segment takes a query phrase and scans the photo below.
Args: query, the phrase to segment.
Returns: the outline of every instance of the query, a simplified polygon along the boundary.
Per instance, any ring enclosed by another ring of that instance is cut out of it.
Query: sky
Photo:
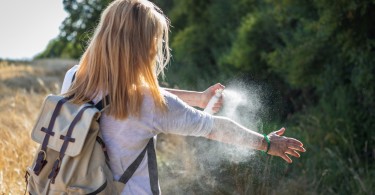
[[[59,28],[62,22],[68,15],[63,8],[62,0],[0,0],[0,59],[29,60],[39,53],[41,53],[46,47],[49,41],[58,36],[59,32]]]

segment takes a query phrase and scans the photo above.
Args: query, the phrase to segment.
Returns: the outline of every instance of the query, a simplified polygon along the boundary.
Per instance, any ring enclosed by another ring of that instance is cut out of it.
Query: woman
[[[145,0],[115,0],[104,10],[99,24],[88,47],[82,57],[79,65],[68,71],[65,78],[62,91],[67,96],[73,96],[72,101],[76,103],[82,103],[92,100],[96,103],[108,95],[110,102],[104,101],[104,104],[111,103],[101,118],[100,124],[103,137],[108,149],[112,171],[117,181],[124,172],[156,135],[160,133],[170,133],[182,135],[199,136],[241,146],[264,151],[271,155],[279,156],[289,163],[293,162],[288,155],[299,157],[299,152],[305,151],[301,142],[295,139],[281,136],[284,132],[284,128],[265,136],[244,127],[227,118],[214,116],[202,112],[191,107],[196,106],[204,108],[216,89],[223,88],[219,83],[201,93],[197,92],[166,89],[160,88],[157,79],[158,75],[163,75],[163,70],[169,59],[168,35],[169,27],[169,22],[158,7],[152,3]],[[122,191],[122,194],[159,194],[156,165],[149,162],[156,158],[152,151],[147,150],[147,154]],[[75,72],[76,74],[73,84],[70,83]],[[215,110],[219,110],[220,104],[217,104]]]

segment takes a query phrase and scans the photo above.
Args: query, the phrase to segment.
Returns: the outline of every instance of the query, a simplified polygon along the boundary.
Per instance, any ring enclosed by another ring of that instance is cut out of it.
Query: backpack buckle
[[[50,180],[51,178],[51,181],[52,185],[55,181],[55,179],[60,169],[60,158],[57,158],[57,159],[54,163],[51,171],[48,177]]]
[[[33,170],[36,175],[39,175],[44,166],[47,164],[46,157],[46,152],[44,150],[40,150],[38,154],[38,157],[37,157],[35,165]]]

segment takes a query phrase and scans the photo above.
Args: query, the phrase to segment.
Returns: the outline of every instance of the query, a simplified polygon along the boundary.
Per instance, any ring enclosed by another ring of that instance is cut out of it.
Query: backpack
[[[151,153],[154,149],[153,138],[151,138],[146,146],[136,159],[127,169],[121,177],[119,181],[115,181],[108,164],[109,160],[99,127],[99,119],[103,110],[102,101],[96,104],[91,102],[80,105],[74,104],[69,101],[69,98],[57,95],[48,95],[45,99],[40,113],[36,123],[32,131],[31,136],[34,141],[41,144],[35,155],[32,165],[26,169],[26,191],[30,194],[115,194],[119,194],[138,167],[144,157],[146,152]]]

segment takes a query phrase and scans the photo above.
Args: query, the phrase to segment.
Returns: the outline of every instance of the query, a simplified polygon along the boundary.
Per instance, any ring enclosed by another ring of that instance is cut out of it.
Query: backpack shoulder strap
[[[101,100],[96,104],[95,105],[96,108],[100,111],[102,111],[104,107],[104,101],[103,99]],[[106,96],[105,97],[105,101],[107,104],[108,106],[109,102],[109,95],[108,95]],[[71,83],[73,83],[75,79],[76,75],[76,72],[74,72]]]
[[[104,108],[104,99],[100,100],[97,104],[96,102],[95,106],[99,111],[102,111]],[[108,105],[110,101],[109,96],[110,95],[106,95],[105,97],[105,101],[107,104]]]
[[[133,162],[125,171],[121,177],[120,176],[119,182],[126,184],[128,181],[132,176],[135,172],[141,163],[149,146],[152,139],[153,139],[152,137],[146,146],[143,150]]]
[[[127,168],[121,177],[120,176],[119,182],[126,184],[135,172],[139,166],[143,159],[147,151],[148,161],[148,168],[150,180],[151,190],[153,194],[161,194],[159,193],[158,180],[158,175],[157,166],[156,155],[155,151],[153,138],[150,138],[149,142],[133,163]]]
[[[74,72],[71,83],[73,83],[74,79],[75,81],[76,72]]]
[[[158,182],[158,176],[157,161],[153,138],[151,138],[148,145],[147,146],[148,164],[148,168],[150,180],[151,190],[154,195],[158,195],[160,194]]]

